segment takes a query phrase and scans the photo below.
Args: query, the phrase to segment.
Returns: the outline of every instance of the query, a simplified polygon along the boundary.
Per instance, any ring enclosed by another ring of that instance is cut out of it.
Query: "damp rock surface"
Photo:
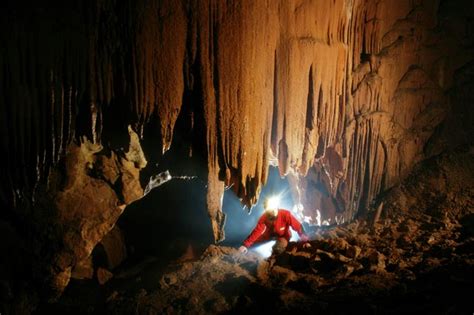
[[[304,248],[303,244],[291,242],[285,252],[265,259],[252,250],[247,254],[240,254],[236,248],[212,245],[196,256],[186,255],[183,260],[173,260],[164,267],[150,261],[117,271],[117,279],[112,279],[103,290],[104,300],[101,305],[103,312],[113,314],[139,314],[158,313],[199,314],[272,312],[277,313],[297,312],[307,314],[318,312],[344,314],[356,310],[362,312],[392,314],[417,312],[426,313],[467,313],[472,308],[470,294],[474,288],[473,223],[474,188],[471,170],[462,163],[452,166],[452,161],[468,161],[474,157],[470,151],[462,150],[455,153],[442,155],[419,166],[416,173],[399,186],[406,193],[411,192],[410,198],[419,199],[418,206],[407,209],[399,206],[399,202],[407,199],[395,190],[382,201],[395,207],[385,209],[376,223],[371,217],[336,226],[320,227],[311,237],[311,248]],[[443,191],[452,197],[436,203],[437,211],[433,211],[434,204],[423,205],[425,191],[407,189],[413,185],[429,186],[433,174],[443,173],[450,185],[443,186]],[[460,168],[465,171],[460,178]]]
[[[171,266],[154,286],[138,296],[131,296],[129,291],[121,291],[106,304],[107,312],[125,314],[134,311],[139,314],[151,313],[191,313],[204,314],[209,313],[259,311],[283,313],[287,311],[343,313],[353,310],[376,311],[394,314],[413,310],[413,300],[417,301],[415,309],[422,312],[429,311],[437,313],[451,310],[458,313],[469,310],[471,306],[467,297],[474,287],[472,280],[474,260],[471,252],[466,252],[466,247],[472,246],[473,238],[463,239],[459,237],[460,225],[447,227],[443,225],[429,226],[425,223],[432,218],[423,214],[402,215],[392,217],[375,227],[359,222],[335,228],[331,231],[342,236],[321,232],[317,241],[311,241],[311,249],[303,249],[301,244],[291,243],[286,252],[281,255],[264,259],[251,252],[246,255],[240,254],[235,248],[211,246],[196,260]],[[414,233],[386,232],[391,227],[400,227],[408,225],[420,224],[425,226]],[[350,258],[345,255],[349,248],[360,248],[359,256]],[[398,244],[397,240],[408,237],[411,241]],[[436,246],[428,246],[429,238]]]
[[[142,173],[157,175],[161,162],[175,163],[176,157],[190,157],[200,160],[200,177],[206,184],[206,205],[214,241],[223,240],[225,219],[221,201],[225,188],[231,188],[246,207],[255,204],[268,177],[269,164],[277,165],[281,174],[290,176],[294,198],[314,224],[319,215],[330,224],[348,222],[371,211],[374,202],[405,179],[417,164],[444,151],[473,144],[473,27],[474,7],[471,0],[327,1],[270,0],[108,1],[17,1],[6,1],[0,12],[0,123],[0,191],[1,225],[6,227],[2,248],[11,248],[10,240],[19,240],[15,257],[0,258],[6,270],[0,275],[7,309],[36,303],[11,300],[25,291],[44,300],[58,298],[67,286],[74,268],[88,258],[95,245],[110,231],[126,205],[143,196]],[[415,208],[460,197],[447,195],[439,199],[435,190],[406,186],[400,193],[399,208],[409,213]],[[365,255],[362,246],[369,236],[360,234],[356,247],[337,254],[321,248],[321,261],[337,260],[346,274],[355,274],[358,265],[348,266],[343,261]],[[392,232],[400,249],[412,242],[411,236],[424,230],[424,224],[412,218]],[[372,269],[379,275],[390,266],[390,255],[378,250],[371,254]],[[418,188],[426,192],[421,201],[413,196]],[[425,214],[436,218],[441,210],[435,207]],[[95,146],[103,148],[96,155],[85,152]],[[304,297],[290,292],[283,296],[299,299]],[[294,276],[281,272],[283,283]],[[383,228],[384,215],[373,228]],[[456,221],[450,219],[442,224],[450,228]],[[450,187],[441,177],[432,179]],[[427,238],[436,246],[436,234]],[[414,255],[409,264],[424,258]],[[89,277],[90,271],[84,271],[79,277]]]
[[[297,198],[305,207],[306,215],[315,218],[317,209],[334,223],[336,216],[351,220],[358,210],[364,211],[378,194],[404,180],[416,163],[443,150],[472,142],[472,116],[468,110],[472,100],[472,44],[474,36],[470,25],[474,10],[470,1],[344,1],[270,1],[138,1],[127,7],[107,1],[59,6],[55,0],[28,6],[29,0],[23,0],[2,10],[1,39],[6,44],[2,46],[0,93],[1,145],[6,160],[1,169],[6,180],[0,185],[2,202],[13,208],[20,198],[32,198],[36,182],[48,181],[48,172],[67,154],[70,143],[86,136],[92,143],[102,143],[112,150],[127,147],[129,129],[149,144],[146,153],[155,165],[174,146],[181,145],[175,134],[188,133],[193,140],[184,151],[189,155],[200,155],[207,167],[209,211],[216,241],[222,239],[223,216],[218,202],[224,186],[231,187],[246,206],[254,205],[267,178],[269,163],[277,164],[282,174],[294,173],[305,177],[295,183],[303,194]],[[180,115],[188,116],[184,123],[179,122]],[[124,190],[125,200],[134,199]],[[132,145],[129,155],[137,155]],[[146,166],[137,161],[137,169]]]

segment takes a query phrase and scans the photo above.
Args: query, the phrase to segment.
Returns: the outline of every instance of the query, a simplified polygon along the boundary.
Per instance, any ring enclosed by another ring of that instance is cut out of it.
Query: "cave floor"
[[[117,271],[112,279],[101,287],[93,280],[72,282],[58,303],[46,306],[41,309],[50,313],[113,314],[173,314],[177,313],[196,314],[219,313],[286,313],[294,310],[300,313],[311,313],[322,312],[332,314],[360,313],[371,314],[427,313],[432,314],[472,314],[474,307],[472,299],[474,272],[474,214],[466,214],[459,220],[448,215],[432,216],[421,213],[404,213],[387,218],[375,224],[368,224],[364,221],[356,221],[346,225],[317,231],[309,249],[303,249],[301,244],[291,243],[286,252],[278,256],[264,259],[251,251],[247,254],[240,254],[235,248],[211,245],[200,256],[186,255],[179,260],[165,262],[158,257],[150,257]]]

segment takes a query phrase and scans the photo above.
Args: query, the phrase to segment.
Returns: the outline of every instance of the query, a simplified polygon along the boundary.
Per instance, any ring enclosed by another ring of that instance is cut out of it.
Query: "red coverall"
[[[258,221],[257,225],[251,233],[243,243],[244,246],[248,248],[255,243],[257,243],[273,239],[274,238],[285,238],[288,242],[291,237],[291,233],[289,229],[291,227],[298,233],[300,237],[303,241],[307,241],[308,237],[304,234],[302,226],[300,222],[292,215],[290,211],[283,209],[279,209],[278,214],[276,218],[273,222],[268,218],[266,214],[263,214]]]

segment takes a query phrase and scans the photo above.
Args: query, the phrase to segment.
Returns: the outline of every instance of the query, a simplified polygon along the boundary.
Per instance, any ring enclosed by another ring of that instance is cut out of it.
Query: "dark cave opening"
[[[185,253],[189,246],[196,249],[202,249],[212,243],[212,231],[206,209],[205,196],[205,184],[198,179],[188,180],[173,179],[168,182],[154,189],[143,198],[127,207],[118,222],[118,226],[122,229],[130,256],[141,259],[146,256],[159,256],[165,259],[176,259]]]
[[[130,254],[135,261],[149,255],[153,256],[158,255],[175,259],[184,254],[189,245],[199,251],[213,243],[209,218],[206,209],[205,191],[206,191],[205,183],[199,178],[192,179],[172,179],[154,189],[141,199],[128,206],[119,220],[118,225],[123,231]],[[263,203],[266,198],[276,195],[280,196],[280,207],[292,211],[294,204],[289,183],[286,177],[281,177],[277,167],[270,167],[267,184],[263,186],[259,200],[250,210],[243,206],[241,202],[230,187],[225,191],[222,208],[226,215],[225,234],[225,240],[218,244],[224,246],[239,246],[255,226],[263,211]]]

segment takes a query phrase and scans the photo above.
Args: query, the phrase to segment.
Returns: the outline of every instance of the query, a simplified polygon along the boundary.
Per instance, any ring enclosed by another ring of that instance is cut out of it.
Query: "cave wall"
[[[473,121],[468,109],[470,96],[460,93],[459,89],[466,91],[462,80],[455,80],[456,76],[466,77],[472,62],[472,50],[467,43],[472,41],[471,20],[473,9],[470,3],[438,1],[384,1],[376,4],[368,2],[354,3],[352,21],[348,66],[348,96],[343,121],[344,128],[336,140],[323,143],[322,153],[317,152],[310,175],[300,179],[300,191],[307,191],[300,199],[306,209],[315,210],[317,206],[326,219],[341,222],[367,212],[378,195],[405,178],[416,163],[449,147],[472,142],[472,136],[466,136],[459,141],[458,134],[472,134],[472,127],[454,128],[454,121]],[[445,117],[459,112],[457,119],[450,119],[451,125],[444,128],[444,143],[439,145],[439,126],[443,126]],[[453,111],[452,106],[459,107]]]
[[[24,0],[3,2],[1,11],[0,84],[0,153],[6,160],[1,166],[0,198],[3,206],[2,218],[19,227],[32,220],[18,209],[44,209],[33,200],[41,200],[50,179],[86,140],[125,159],[132,132],[147,146],[143,148],[150,173],[171,147],[178,115],[186,108],[190,116],[183,128],[196,137],[188,152],[202,156],[207,165],[208,209],[216,240],[222,239],[225,219],[221,209],[223,189],[230,185],[246,206],[254,205],[267,178],[269,164],[278,164],[281,175],[290,175],[295,199],[303,205],[304,214],[315,219],[317,209],[328,219],[349,220],[357,214],[366,212],[374,198],[407,176],[414,164],[453,145],[472,142],[472,114],[464,115],[472,99],[473,27],[474,8],[470,1],[401,0],[397,1],[344,0],[326,1],[249,0],[239,1],[116,1],[112,0],[63,2],[54,0],[38,3]],[[60,273],[71,267],[80,257],[76,256],[54,272]],[[126,191],[116,186],[109,202]],[[73,174],[74,168],[62,168],[60,178]],[[458,117],[463,120],[463,137],[458,137]],[[66,226],[54,241],[60,242],[69,230]],[[90,214],[86,211],[73,220],[86,221]],[[134,161],[133,167],[139,170],[146,166]],[[118,203],[127,204],[137,197]],[[50,211],[62,212],[60,207]]]

